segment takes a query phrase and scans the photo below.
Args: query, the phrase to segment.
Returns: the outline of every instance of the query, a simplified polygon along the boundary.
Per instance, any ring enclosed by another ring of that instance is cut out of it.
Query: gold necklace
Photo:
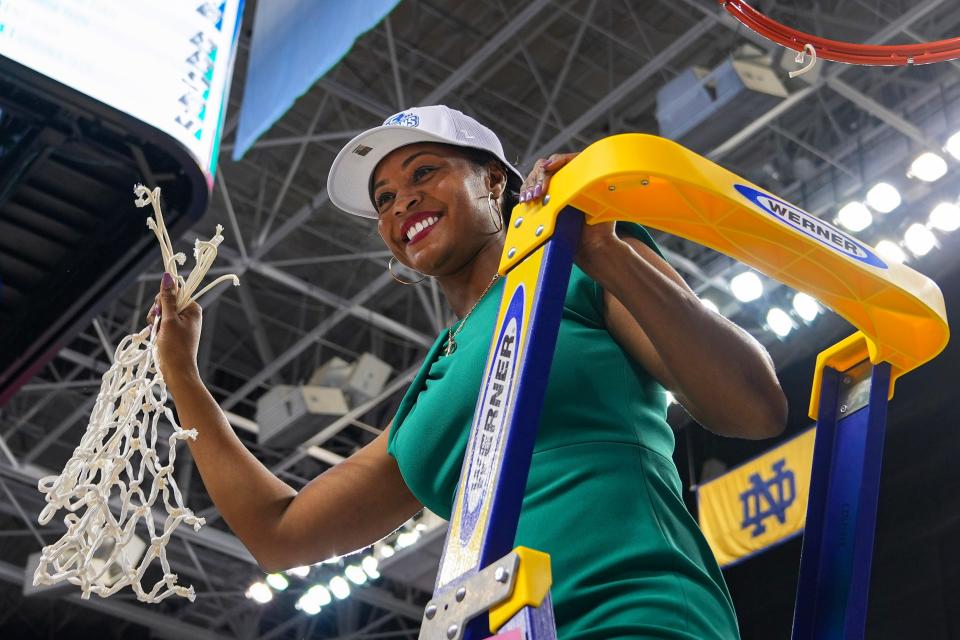
[[[452,354],[456,351],[457,347],[455,340],[456,335],[460,332],[469,317],[500,276],[498,272],[490,282],[464,317],[459,322],[455,331],[452,327],[448,329],[448,339],[444,354],[448,356]]]

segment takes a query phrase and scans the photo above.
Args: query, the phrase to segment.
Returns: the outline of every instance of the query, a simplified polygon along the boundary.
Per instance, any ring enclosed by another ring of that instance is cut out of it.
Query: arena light
[[[317,615],[323,608],[305,594],[299,598],[295,604],[295,608],[308,615]]]
[[[934,182],[940,179],[947,173],[948,167],[946,162],[942,157],[935,153],[931,152],[925,152],[916,158],[911,165],[907,175],[926,182]]]
[[[898,190],[890,184],[883,182],[879,182],[866,193],[866,202],[872,209],[880,213],[890,213],[902,204],[902,199]]]
[[[346,576],[350,581],[359,586],[365,584],[367,581],[367,575],[361,567],[356,565],[349,565],[345,568],[344,572]]]
[[[337,599],[342,600],[350,596],[350,586],[346,579],[341,576],[334,576],[329,583],[329,590]]]
[[[323,585],[315,585],[310,588],[300,597],[295,605],[296,608],[309,615],[316,615],[325,606],[331,603],[332,599],[330,592]]]
[[[758,275],[751,271],[747,271],[735,276],[730,283],[731,290],[736,298],[742,302],[749,302],[760,298],[763,293],[763,284]]]
[[[380,578],[380,574],[378,570],[379,564],[376,558],[372,555],[368,555],[362,559],[361,566],[364,572],[373,580]]]
[[[308,594],[317,602],[322,606],[328,605],[333,601],[329,590],[322,585],[317,584],[311,587],[307,591],[305,595]]]
[[[299,567],[294,567],[286,571],[287,575],[292,575],[299,578],[306,578],[309,574],[310,570],[310,566],[297,566]]]
[[[798,292],[794,297],[792,303],[793,308],[801,318],[807,322],[812,322],[820,312],[820,307],[817,301],[811,296],[802,292]]]
[[[876,246],[875,248],[878,254],[886,260],[890,262],[902,263],[906,261],[907,257],[906,255],[899,245],[889,240],[881,240]]]
[[[783,310],[777,307],[769,309],[766,317],[767,323],[769,327],[774,333],[780,337],[785,337],[793,330],[793,323],[789,315]]]
[[[252,599],[261,604],[265,604],[269,602],[273,599],[273,593],[269,586],[265,583],[260,581],[252,583],[245,594],[248,599]]]
[[[716,313],[719,313],[719,309],[717,305],[712,300],[705,298],[700,299],[700,300],[704,307],[705,307]]]
[[[937,229],[948,232],[952,232],[960,228],[960,206],[952,203],[942,202],[935,206],[930,215],[929,220],[930,225]]]
[[[867,228],[873,221],[871,212],[867,206],[861,202],[855,201],[847,204],[839,210],[838,217],[840,224],[852,231],[857,232]]]
[[[951,136],[947,141],[943,149],[952,155],[955,159],[960,160],[960,130]]]
[[[378,548],[378,552],[381,558],[389,558],[395,555],[395,550],[390,544],[384,544]]]
[[[267,575],[266,579],[266,583],[272,588],[277,591],[284,591],[289,586],[289,582],[284,575],[277,573]]]
[[[665,394],[666,394],[667,404],[669,406],[676,403],[676,399],[674,395],[670,391],[666,391]]]
[[[936,239],[933,233],[925,226],[921,224],[914,224],[909,227],[905,233],[904,240],[907,247],[911,252],[918,256],[923,256],[930,252],[936,245]]]
[[[414,530],[401,533],[397,538],[396,543],[397,548],[403,548],[408,547],[416,543],[419,538],[420,534]]]

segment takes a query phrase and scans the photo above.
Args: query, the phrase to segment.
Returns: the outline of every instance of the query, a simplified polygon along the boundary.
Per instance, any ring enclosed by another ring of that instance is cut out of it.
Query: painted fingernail
[[[157,315],[160,313],[161,309],[158,305],[154,305],[152,308],[150,313],[153,315]]]
[[[534,190],[533,197],[535,198],[539,198],[542,193],[543,189],[543,185],[538,183]]]
[[[164,272],[161,282],[161,289],[169,289],[173,287],[174,281],[172,276],[169,272]]]

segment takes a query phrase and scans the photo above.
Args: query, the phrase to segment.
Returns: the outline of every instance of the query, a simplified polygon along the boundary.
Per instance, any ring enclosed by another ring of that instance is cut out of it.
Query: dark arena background
[[[325,181],[336,153],[351,138],[411,105],[447,104],[490,126],[501,138],[506,156],[526,175],[537,158],[581,149],[609,135],[635,131],[668,137],[930,278],[942,291],[949,321],[960,316],[960,60],[880,68],[818,60],[811,72],[789,79],[797,54],[750,31],[712,0],[368,0],[356,3],[250,0],[0,1],[0,639],[416,639],[434,581],[448,523],[425,511],[377,544],[351,555],[277,574],[266,575],[215,509],[185,445],[178,450],[175,475],[187,507],[208,520],[199,533],[182,525],[166,546],[171,570],[198,593],[194,602],[174,597],[157,604],[139,603],[130,590],[84,599],[74,584],[32,585],[39,551],[63,535],[62,513],[41,527],[39,478],[60,473],[84,435],[102,380],[123,337],[143,329],[163,272],[158,243],[133,200],[134,183],[161,187],[172,245],[192,262],[193,242],[222,225],[225,238],[211,275],[238,274],[243,286],[218,288],[206,295],[198,362],[203,379],[242,441],[263,464],[297,490],[380,435],[437,334],[457,320],[434,283],[400,287],[387,270],[389,255],[372,221],[342,214],[328,200]],[[898,380],[887,416],[865,634],[870,640],[960,639],[960,440],[954,401],[960,402],[960,349],[953,340],[939,356]],[[689,511],[700,519],[697,489],[812,428],[808,410],[817,354],[855,331],[842,317],[727,256],[680,237],[650,229],[665,257],[703,301],[747,331],[769,351],[790,406],[787,430],[774,440],[751,441],[713,436],[674,402],[667,413],[677,441],[674,458]],[[960,36],[957,0],[758,0],[753,6],[775,20],[826,38],[868,44],[922,43]],[[744,640],[791,638],[803,536],[797,531],[724,569]],[[772,527],[782,492],[762,507]],[[598,519],[584,527],[618,527]],[[151,568],[143,584],[161,577]]]

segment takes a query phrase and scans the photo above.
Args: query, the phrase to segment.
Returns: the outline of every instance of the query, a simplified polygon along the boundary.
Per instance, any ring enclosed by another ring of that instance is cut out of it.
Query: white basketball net
[[[86,432],[60,475],[41,478],[37,486],[48,502],[38,519],[45,526],[61,508],[67,511],[63,519],[68,531],[56,542],[43,548],[33,585],[56,583],[65,580],[81,587],[83,599],[93,593],[106,598],[129,584],[140,601],[157,603],[174,594],[194,601],[194,588],[177,585],[178,576],[171,571],[165,548],[177,526],[184,522],[198,531],[205,522],[185,506],[174,476],[177,441],[198,437],[196,429],[181,429],[167,405],[167,388],[157,365],[155,337],[161,319],[157,318],[152,325],[123,339],[115,350],[114,363],[105,374]],[[183,253],[174,253],[159,204],[160,190],[137,185],[134,189],[137,207],[152,205],[155,217],[146,220],[160,242],[165,268],[178,282],[177,311],[227,279],[239,286],[239,279],[234,275],[222,276],[192,296],[213,262],[222,239],[220,224],[212,240],[195,242],[196,265],[186,280],[177,275],[177,265],[184,265],[186,258]],[[141,584],[149,565],[158,557],[164,576],[147,592]],[[168,438],[166,461],[162,462],[156,448],[163,416],[174,431]],[[135,547],[143,545],[134,533],[142,520],[150,539],[142,559]],[[161,532],[154,524],[163,514],[153,506],[161,496],[166,513]],[[112,503],[120,515],[111,511]]]

